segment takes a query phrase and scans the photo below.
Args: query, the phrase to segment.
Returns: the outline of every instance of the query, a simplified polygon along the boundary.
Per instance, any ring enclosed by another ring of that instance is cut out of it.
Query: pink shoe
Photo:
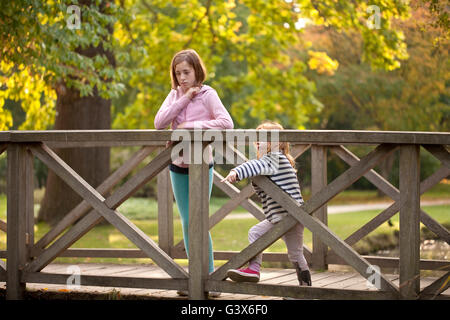
[[[240,269],[231,269],[227,271],[227,276],[232,280],[236,282],[258,282],[260,278],[260,273],[249,268],[245,268]]]

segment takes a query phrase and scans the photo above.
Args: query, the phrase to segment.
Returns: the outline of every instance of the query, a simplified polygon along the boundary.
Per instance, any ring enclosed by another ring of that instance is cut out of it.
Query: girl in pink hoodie
[[[173,58],[171,63],[170,72],[172,83],[172,88],[156,115],[154,123],[156,129],[164,129],[170,125],[174,129],[233,129],[233,122],[215,90],[209,86],[202,84],[206,77],[206,71],[202,60],[194,50],[189,49],[178,52]],[[183,232],[185,248],[188,255],[189,190],[189,166],[183,162],[182,156],[170,164],[170,173],[173,191],[180,214]],[[211,237],[209,234],[209,272],[214,271],[212,246]],[[213,176],[213,163],[210,163],[209,174],[209,194],[211,195]]]

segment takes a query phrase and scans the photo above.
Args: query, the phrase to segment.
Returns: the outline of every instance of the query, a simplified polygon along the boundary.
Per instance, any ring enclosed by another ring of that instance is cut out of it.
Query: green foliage
[[[4,105],[6,99],[20,101],[27,116],[19,129],[45,129],[53,123],[55,115],[55,103],[60,85],[77,89],[81,96],[97,94],[104,98],[116,98],[125,91],[124,80],[130,74],[131,70],[123,66],[129,57],[125,47],[121,47],[111,35],[110,30],[117,23],[125,23],[128,18],[121,7],[114,2],[92,1],[89,5],[76,1],[63,1],[19,0],[17,1],[3,1],[0,5],[0,39],[2,43],[0,66],[1,89],[0,94],[0,108]],[[12,126],[11,112],[2,109],[0,113],[0,129],[4,130]],[[80,9],[80,29],[69,27],[69,22],[77,22],[73,11],[69,10],[69,5],[77,5]],[[94,55],[89,53],[89,49],[100,47],[106,54]],[[108,60],[106,52],[115,50],[115,61]]]
[[[169,68],[171,58],[177,51],[190,47],[195,49],[203,58],[208,70],[207,83],[217,89],[224,103],[228,107],[237,127],[255,127],[262,119],[270,119],[279,121],[288,128],[304,128],[310,113],[321,111],[322,103],[315,97],[315,84],[304,75],[313,61],[315,70],[320,66],[326,70],[334,70],[332,64],[336,62],[326,58],[318,59],[314,52],[310,58],[301,53],[309,50],[310,45],[302,40],[303,30],[296,26],[300,19],[307,19],[310,23],[321,24],[341,30],[352,29],[361,34],[366,44],[363,56],[374,68],[394,69],[399,66],[399,60],[407,58],[401,33],[391,29],[388,21],[393,17],[407,17],[408,4],[397,1],[381,1],[377,4],[383,9],[382,30],[370,30],[365,22],[368,18],[365,1],[344,2],[340,1],[233,1],[187,1],[179,0],[170,2],[156,1],[138,1],[125,3],[135,19],[125,28],[129,33],[126,38],[139,43],[142,50],[132,55],[132,60],[143,68],[152,67],[152,76],[135,74],[130,81],[130,87],[136,89],[129,93],[130,99],[114,100],[115,116],[114,128],[153,128],[153,118],[170,89]]]
[[[364,43],[361,56],[371,67],[389,70],[398,68],[400,60],[407,57],[402,33],[392,28],[390,22],[392,18],[406,18],[409,7],[407,2],[395,0],[379,0],[372,3],[381,9],[381,29],[371,29],[366,22],[374,16],[367,9],[366,1],[303,0],[297,1],[267,0],[218,1],[204,0],[145,0],[87,1],[19,0],[0,3],[0,39],[3,44],[0,69],[2,84],[0,92],[0,107],[8,100],[21,101],[27,116],[20,129],[44,129],[53,124],[56,94],[66,86],[77,89],[81,96],[96,95],[113,100],[113,128],[153,128],[153,118],[170,88],[168,68],[173,54],[184,48],[194,48],[204,59],[208,69],[207,83],[216,88],[234,118],[237,127],[253,127],[262,120],[268,118],[280,121],[288,128],[304,128],[310,113],[320,111],[323,105],[315,96],[315,84],[305,75],[309,68],[322,72],[332,73],[340,62],[328,58],[325,53],[315,53],[303,38],[303,29],[298,26],[300,20],[338,30],[352,30],[361,35]],[[79,6],[81,14],[81,29],[72,29],[66,24],[75,18],[68,8],[71,4]],[[0,108],[0,129],[12,127],[12,113],[8,110]],[[90,55],[90,48],[101,48],[105,54]]]
[[[310,127],[344,130],[387,130],[420,131],[450,131],[449,86],[449,68],[448,49],[444,47],[436,47],[433,40],[438,34],[432,28],[424,29],[417,28],[418,25],[431,23],[424,9],[414,11],[410,19],[396,22],[396,27],[404,32],[409,50],[409,58],[396,71],[371,70],[370,65],[361,61],[360,57],[364,47],[364,41],[355,33],[338,33],[332,30],[315,29],[309,31],[308,37],[315,40],[314,50],[325,50],[331,56],[341,62],[339,68],[332,77],[314,74],[310,77],[317,83],[318,90],[317,94],[326,107],[320,113],[310,114],[313,121]]]

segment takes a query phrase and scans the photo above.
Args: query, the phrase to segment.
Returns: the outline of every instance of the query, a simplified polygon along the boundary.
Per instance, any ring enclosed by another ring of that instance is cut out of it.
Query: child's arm
[[[251,160],[244,163],[238,166],[231,170],[228,176],[221,181],[235,182],[236,180],[240,180],[251,177],[261,175],[275,175],[278,171],[278,159],[273,156],[266,154],[260,159]]]

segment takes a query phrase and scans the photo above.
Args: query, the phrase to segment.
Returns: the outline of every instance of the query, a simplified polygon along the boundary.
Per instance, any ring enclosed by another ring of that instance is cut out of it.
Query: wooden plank
[[[219,172],[214,171],[214,184],[227,194],[230,198],[234,198],[239,196],[240,190],[232,184],[225,182],[220,182],[224,177],[218,173]],[[241,202],[240,201],[240,205],[250,213],[258,220],[261,221],[265,219],[265,216],[262,209],[253,201],[249,199],[246,200]]]
[[[260,176],[253,179],[266,193],[270,194],[275,201],[283,206],[289,213],[293,217],[307,228],[313,233],[317,233],[320,237],[320,239],[357,271],[367,279],[370,275],[367,271],[369,267],[371,267],[370,263],[359,255],[353,248],[340,239],[326,226],[321,222],[310,215],[316,208],[307,206],[308,202],[313,201],[315,197],[319,197],[320,195],[313,196],[307,203],[301,205],[293,199],[286,193],[282,191],[275,184],[265,177]],[[381,290],[386,290],[394,292],[398,291],[396,287],[387,279],[381,274],[379,274],[381,285]],[[316,202],[317,207],[322,204]]]
[[[209,227],[210,229],[222,220],[231,212],[240,205],[240,203],[248,199],[254,192],[253,188],[250,183],[242,189],[236,196],[231,199],[215,212],[210,218]]]
[[[430,216],[424,211],[420,209],[420,220],[426,227],[437,235],[444,241],[446,241],[449,245],[450,243],[450,232],[443,226]]]
[[[142,147],[148,146],[149,147],[165,147],[167,141],[145,141],[141,140],[137,141],[119,141],[121,140],[113,141],[73,141],[69,142],[63,141],[45,141],[41,141],[52,149],[71,148],[79,148],[102,147],[133,147],[137,146]]]
[[[365,179],[366,178],[380,190],[384,193],[390,197],[395,201],[399,199],[399,190],[373,169],[364,174]],[[343,146],[334,146],[329,149],[337,155],[348,164],[352,166],[358,163],[360,159]]]
[[[345,144],[380,144],[384,143],[395,144],[427,144],[450,145],[450,134],[445,132],[391,131],[336,130],[282,130],[277,133],[280,142],[286,141],[295,144],[336,144],[340,145]],[[59,130],[37,131],[12,131],[0,134],[0,140],[14,142],[59,141],[76,142],[95,141],[112,142],[117,141],[128,142],[133,141],[137,142],[142,141],[170,141],[173,135],[173,130],[149,130]],[[238,130],[209,130],[207,135],[201,135],[197,138],[192,133],[193,141],[197,139],[211,142],[214,138],[216,141],[225,140],[227,136],[227,131],[238,134],[258,137],[263,134],[253,129]],[[194,130],[188,130],[193,133]]]
[[[86,275],[81,274],[80,277],[80,285],[85,286],[117,287],[132,288],[157,289],[180,290],[187,290],[188,286],[187,284],[188,280],[186,279],[172,279],[150,278],[125,277],[115,276],[108,276]],[[22,276],[22,280],[31,283],[42,283],[63,284],[67,284],[67,280],[70,275],[66,274],[51,274],[39,272],[24,272]]]
[[[209,222],[209,170],[208,165],[202,157],[200,165],[194,161],[195,151],[195,143],[191,143],[190,147],[191,163],[189,166],[189,282],[189,298],[197,300],[200,299],[206,299],[204,284],[208,277],[209,263],[208,254],[209,242],[208,238]],[[207,145],[204,143],[200,151],[202,156]]]
[[[168,254],[170,254],[170,248],[173,247],[174,242],[173,225],[173,194],[171,184],[169,168],[168,167],[158,174],[157,179],[157,190],[158,212],[158,246]]]
[[[319,193],[327,184],[327,149],[323,146],[313,145],[311,148],[311,195],[313,196]],[[318,235],[313,233],[312,238],[313,245],[312,258],[312,269],[319,270],[327,269],[326,261],[326,257],[328,249],[326,245],[321,241]],[[327,205],[325,204],[312,214],[315,217],[325,225],[328,225],[328,216]]]
[[[372,256],[368,256],[364,255],[363,258],[367,260],[370,264],[378,266],[384,268],[399,268],[399,257],[388,257]],[[445,260],[440,260],[420,259],[420,270],[429,270],[450,271],[450,265],[449,261]],[[327,264],[335,264],[348,265],[343,259],[338,256],[334,252],[330,251],[327,256]]]
[[[39,271],[48,263],[52,260],[61,252],[69,247],[98,223],[104,219],[93,210],[88,215],[81,219],[77,224],[76,228],[73,228],[66,233],[59,239],[48,249],[33,261],[29,267],[31,271]],[[111,200],[109,204],[112,208],[118,207],[123,201],[142,185],[149,181],[153,177],[165,166],[170,162],[170,151],[166,151],[161,153],[117,190],[106,200]],[[133,158],[136,162],[140,162],[139,159],[148,152],[150,151],[147,147],[146,150],[140,150],[143,152],[138,152]],[[123,174],[127,173],[127,169]]]
[[[450,154],[444,145],[436,146],[438,145],[423,145],[424,148],[428,151],[440,161],[441,161],[443,165],[450,169]]]
[[[380,145],[375,149],[363,158],[356,164],[348,169],[338,177],[326,186],[323,190],[306,202],[305,211],[310,212],[309,208],[313,207],[318,208],[330,200],[339,193],[354,183],[364,174],[375,166],[388,155],[394,151],[397,147],[394,145]]]
[[[341,289],[323,288],[299,286],[284,286],[269,284],[245,283],[238,283],[227,281],[208,280],[206,283],[206,290],[211,291],[229,292],[232,293],[249,294],[271,296],[288,297],[300,299],[327,299],[350,300],[360,300],[364,299],[375,300],[379,299],[384,300],[388,299],[393,300],[397,299],[397,295],[392,292]]]
[[[423,298],[428,295],[435,297],[446,290],[450,285],[450,272],[447,272],[439,278],[423,289],[420,293],[420,294],[419,298]]]
[[[399,211],[399,203],[395,202],[352,234],[344,240],[349,244],[352,245],[354,244],[374,230],[393,216]],[[433,174],[420,183],[420,193],[423,194],[436,184],[436,183],[444,178],[450,174],[450,170],[444,167],[442,167]],[[426,212],[424,216],[421,210],[421,219],[424,218],[422,222],[437,234],[444,239],[448,239],[447,238],[448,231],[443,227],[439,224],[433,220],[427,218]],[[399,194],[395,197],[399,199]]]
[[[7,230],[7,223],[2,220],[0,220],[0,231],[4,231],[6,234]]]
[[[420,289],[420,269],[419,265],[420,255],[420,153],[420,147],[416,145],[408,145],[400,147],[400,168],[399,172],[400,188],[400,233],[399,237],[400,255],[399,273],[400,275],[400,292],[403,298],[408,299],[416,299]]]
[[[32,189],[26,186],[30,179],[29,175],[33,175],[33,157],[27,150],[27,145],[10,143],[8,146],[7,157],[7,246],[7,286],[6,299],[23,299],[26,284],[20,280],[21,270],[27,262],[29,258],[28,253],[27,236],[29,216],[34,216],[33,207],[33,196]]]
[[[71,168],[60,159],[53,151],[43,145],[39,147],[32,147],[33,152],[50,168],[67,183],[81,196],[93,206],[107,221],[113,225],[150,257],[170,275],[175,278],[182,278],[187,277],[186,272],[177,264],[162,250],[154,243],[154,241],[116,210],[112,209],[118,206],[128,197],[141,185],[157,174],[161,168],[166,166],[170,156],[170,148],[162,152],[159,157],[161,164],[149,169],[147,165],[144,169],[150,170],[150,174],[130,180],[137,181],[139,183],[128,184],[119,189],[107,199],[106,199],[88,184]],[[97,216],[93,215],[87,222],[94,224],[98,223]],[[66,238],[65,245],[58,248],[59,251],[63,250],[70,241]],[[43,267],[35,263],[36,259],[33,263],[33,268]],[[78,236],[82,231],[78,228],[77,232]],[[85,228],[92,225],[86,224]]]
[[[91,206],[89,203],[84,200],[73,209],[61,220],[46,234],[36,243],[33,249],[33,255],[37,255],[60,234],[76,221],[86,214],[90,210]],[[109,193],[115,185],[125,177],[141,163],[149,154],[155,150],[155,147],[144,147],[139,150],[95,189],[103,195]]]

